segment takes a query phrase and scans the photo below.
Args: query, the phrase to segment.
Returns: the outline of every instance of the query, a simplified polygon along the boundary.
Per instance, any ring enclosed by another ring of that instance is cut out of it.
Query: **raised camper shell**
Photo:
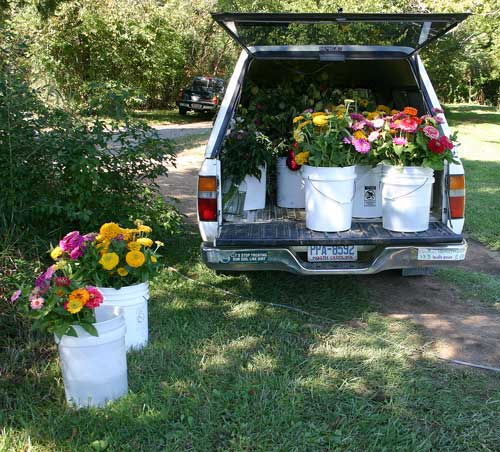
[[[213,187],[207,191],[199,184],[198,197],[198,213],[199,227],[203,242],[201,248],[203,261],[211,268],[224,271],[282,270],[305,275],[326,274],[369,274],[391,269],[404,269],[411,270],[446,264],[464,259],[467,245],[462,235],[464,218],[450,218],[450,200],[456,190],[450,189],[450,175],[463,175],[463,168],[456,154],[458,163],[446,165],[444,170],[438,174],[434,185],[431,223],[428,231],[416,233],[395,233],[383,230],[380,222],[355,221],[350,231],[335,233],[320,233],[306,230],[304,224],[287,217],[288,212],[256,212],[250,221],[225,222],[222,215],[221,164],[218,156],[239,102],[245,80],[250,77],[257,77],[260,71],[277,74],[273,64],[289,61],[302,62],[306,65],[328,65],[335,68],[337,77],[359,78],[358,83],[374,83],[373,74],[377,71],[379,84],[387,83],[389,74],[397,74],[404,84],[411,84],[411,91],[426,112],[441,107],[418,52],[421,48],[449,31],[466,18],[468,14],[234,14],[219,13],[212,16],[243,49],[233,72],[206,148],[205,159],[199,172],[200,180],[214,179]],[[307,262],[307,247],[316,245],[356,245],[360,258],[355,262]],[[205,221],[200,216],[206,199],[212,199],[217,221]],[[341,27],[351,26],[355,31],[347,38]],[[450,132],[446,120],[441,126],[442,132],[448,136]],[[408,99],[408,104],[415,104],[415,99]],[[356,42],[361,35],[365,41]]]

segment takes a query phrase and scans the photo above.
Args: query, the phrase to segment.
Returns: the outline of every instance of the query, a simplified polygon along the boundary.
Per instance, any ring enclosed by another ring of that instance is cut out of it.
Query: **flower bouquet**
[[[79,407],[88,406],[102,406],[108,401],[118,398],[126,394],[128,390],[127,368],[125,342],[125,320],[122,315],[109,308],[103,308],[103,295],[98,288],[86,284],[76,277],[64,263],[62,261],[52,265],[36,278],[34,288],[19,289],[11,296],[11,301],[17,303],[22,313],[35,320],[34,327],[54,334],[58,349],[67,402]],[[90,241],[88,236],[82,236],[78,249],[83,252]],[[67,253],[75,260],[79,252],[72,252]],[[96,312],[100,309],[104,310],[99,317]]]
[[[306,205],[306,226],[314,231],[335,232],[349,229],[351,225],[352,203],[354,188],[356,152],[351,145],[351,135],[349,131],[352,121],[348,113],[353,100],[346,100],[345,105],[340,105],[331,113],[326,111],[318,112],[307,111],[292,120],[295,128],[293,134],[300,150],[295,157],[296,164],[303,165],[302,174],[305,181]]]
[[[437,127],[444,121],[442,110],[434,109],[432,115],[423,115],[419,117],[417,109],[410,107],[405,107],[403,111],[385,117],[384,131],[379,146],[379,152],[384,162],[393,165],[386,167],[382,181],[383,213],[383,227],[389,230],[400,232],[416,232],[428,230],[432,187],[434,180],[434,170],[443,170],[445,162],[455,162],[452,150],[456,134],[449,138],[441,133]]]
[[[57,265],[63,267],[83,281],[98,286],[104,297],[104,305],[122,308],[127,326],[126,344],[127,348],[139,348],[145,345],[148,339],[148,322],[147,303],[149,299],[149,281],[157,271],[159,266],[159,258],[158,249],[164,244],[147,236],[153,231],[140,220],[135,220],[135,228],[124,228],[113,222],[103,224],[98,233],[81,235],[77,230],[67,234],[51,252],[52,257],[57,261]],[[99,320],[101,310],[97,309],[96,314]]]
[[[102,294],[96,287],[83,285],[80,281],[69,277],[58,269],[58,265],[53,264],[37,277],[33,288],[17,290],[11,297],[11,302],[16,302],[21,311],[28,317],[34,320],[34,327],[38,329],[52,333],[59,339],[64,335],[76,337],[77,333],[75,327],[79,326],[91,335],[97,337],[98,333],[94,325],[95,321],[95,309],[99,307],[103,300]]]

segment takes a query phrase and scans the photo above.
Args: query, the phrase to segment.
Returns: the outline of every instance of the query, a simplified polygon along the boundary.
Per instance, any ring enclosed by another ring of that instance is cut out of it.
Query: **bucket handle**
[[[356,181],[354,181],[354,186],[353,195],[350,201],[344,202],[339,201],[327,195],[320,190],[315,186],[313,182],[328,182],[328,180],[318,180],[312,179],[310,177],[306,178],[308,179],[312,187],[319,193],[326,198],[338,204],[342,205],[346,205],[352,203],[353,200],[356,192]]]
[[[427,181],[431,178],[427,177],[426,177],[423,183],[415,189],[414,189],[409,192],[402,195],[397,196],[393,197],[384,196],[384,200],[385,199],[392,201],[405,197],[416,192],[426,185]]]

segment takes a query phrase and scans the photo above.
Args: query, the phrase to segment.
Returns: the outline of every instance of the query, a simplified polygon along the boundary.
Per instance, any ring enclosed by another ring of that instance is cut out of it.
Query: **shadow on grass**
[[[454,126],[462,124],[467,124],[471,123],[476,124],[500,124],[500,112],[495,109],[495,107],[490,107],[478,105],[449,105],[446,109],[446,117],[450,125]]]
[[[331,323],[246,300],[187,281],[174,272],[161,273],[153,286],[150,307],[150,344],[144,351],[131,353],[128,358],[130,390],[128,395],[107,408],[75,411],[65,406],[62,382],[56,381],[55,362],[51,356],[46,369],[38,363],[39,382],[32,384],[29,371],[22,381],[2,386],[1,402],[7,394],[10,401],[0,418],[12,450],[25,450],[29,441],[35,451],[91,451],[93,441],[105,441],[111,451],[223,451],[428,450],[453,450],[494,449],[497,442],[496,415],[487,402],[500,396],[500,380],[441,366],[419,354],[420,338],[407,323],[387,320],[373,312],[368,293],[354,278],[298,278],[288,274],[251,273],[234,277],[221,277],[199,265],[198,236],[187,233],[185,237],[166,243],[170,263],[203,282],[261,301],[290,304],[338,321]],[[22,348],[29,344],[11,342],[8,346]]]

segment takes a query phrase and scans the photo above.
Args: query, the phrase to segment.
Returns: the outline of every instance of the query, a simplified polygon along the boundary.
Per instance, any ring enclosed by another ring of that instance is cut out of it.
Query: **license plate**
[[[308,261],[312,262],[329,261],[357,261],[357,247],[350,245],[342,245],[338,246],[308,246]]]
[[[189,107],[189,103],[186,103],[180,102],[179,105],[185,107]]]
[[[441,249],[443,250],[428,248],[418,248],[417,259],[418,260],[446,261],[459,261],[465,259],[465,250],[461,249]]]
[[[202,109],[203,107],[203,105],[201,104],[196,103],[192,103],[191,105],[193,109]]]

